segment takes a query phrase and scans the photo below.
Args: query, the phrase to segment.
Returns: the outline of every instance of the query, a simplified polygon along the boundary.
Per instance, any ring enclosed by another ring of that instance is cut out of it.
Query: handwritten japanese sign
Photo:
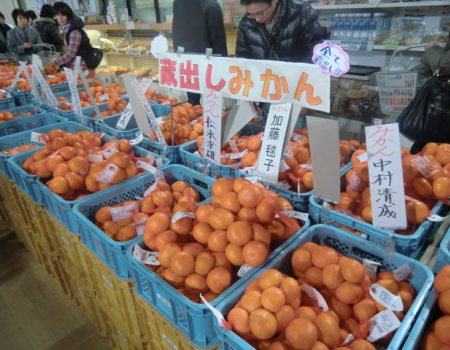
[[[72,70],[64,67],[64,71],[67,78],[67,80],[71,94],[71,101],[74,108],[75,113],[79,116],[82,116],[82,111],[80,98],[79,96],[75,78]]]
[[[313,54],[312,60],[319,68],[323,73],[331,75],[334,77],[339,77],[339,76],[348,72],[349,68],[349,57],[347,53],[338,45],[334,44],[330,42],[325,42],[316,45],[314,49]]]
[[[283,146],[286,135],[287,125],[288,127],[291,112],[292,104],[289,103],[285,104],[272,104],[270,108],[264,133],[265,136],[262,145],[261,151],[258,162],[256,172],[262,179],[272,183],[278,183],[278,174],[280,166],[281,158],[283,151]]]
[[[197,55],[180,55],[167,53],[159,62],[160,85],[171,88],[181,89],[185,91],[205,93],[208,89],[219,92],[225,97],[241,100],[274,103],[274,104],[291,103],[302,105],[303,107],[326,112],[330,111],[330,77],[323,74],[317,66],[311,64],[282,62],[218,57],[208,57]]]
[[[210,90],[204,96],[204,141],[203,146],[205,159],[220,165],[221,157],[221,128],[222,98],[220,93]]]
[[[33,81],[35,78],[37,82],[41,88],[47,99],[48,103],[54,106],[58,104],[56,99],[53,93],[44,77],[38,67],[34,65],[31,65],[31,68],[33,76]]]
[[[385,229],[403,229],[407,227],[406,216],[405,199],[401,156],[398,123],[389,124],[365,127],[367,148],[371,198],[371,202],[373,221],[373,226]]]

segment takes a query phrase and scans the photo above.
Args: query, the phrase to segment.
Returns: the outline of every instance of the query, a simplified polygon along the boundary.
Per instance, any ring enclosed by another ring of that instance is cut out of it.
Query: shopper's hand
[[[32,44],[27,42],[28,43],[24,43],[24,45],[23,45],[25,49],[27,49],[32,48]]]
[[[260,107],[260,103],[258,102],[249,102],[252,109],[258,116],[262,116],[263,114],[263,112],[261,108]]]
[[[56,59],[51,59],[50,61],[50,65],[53,66],[57,66],[56,61]]]

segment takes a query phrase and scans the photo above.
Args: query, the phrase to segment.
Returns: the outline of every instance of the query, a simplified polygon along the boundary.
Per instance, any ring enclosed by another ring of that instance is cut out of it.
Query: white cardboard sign
[[[278,183],[278,174],[283,151],[283,147],[291,112],[292,104],[288,103],[285,104],[271,105],[266,123],[261,151],[258,161],[256,174],[264,180],[271,183]]]
[[[222,99],[221,94],[211,90],[204,94],[203,108],[204,110],[204,143],[203,141],[204,158],[214,163],[219,164],[221,163],[221,140],[222,122],[221,118],[222,110]]]
[[[33,79],[37,79],[38,84],[40,85],[49,103],[56,106],[58,104],[56,99],[53,93],[44,77],[38,67],[34,65],[31,65],[33,75]]]
[[[312,64],[257,60],[237,58],[216,57],[212,56],[208,58],[204,55],[190,55],[171,53],[167,53],[159,61],[160,86],[193,92],[202,93],[210,89],[220,92],[223,97],[248,101],[264,102],[277,104],[290,103],[298,104],[302,107],[329,112],[330,108],[330,76],[322,73],[318,67]]]
[[[369,126],[365,128],[367,148],[369,172],[373,225],[378,228],[394,230],[395,229],[403,229],[407,226],[404,188],[398,124],[393,122],[392,124]]]
[[[307,116],[308,135],[310,146],[312,167],[314,170],[314,194],[324,200],[332,202],[339,202],[340,196],[340,166],[339,143],[339,127],[337,121],[328,119]]]

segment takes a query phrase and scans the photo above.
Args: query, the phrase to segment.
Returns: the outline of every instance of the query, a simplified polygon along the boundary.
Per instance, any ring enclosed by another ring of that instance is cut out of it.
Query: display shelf
[[[386,48],[385,45],[374,45],[373,48],[373,50],[379,50],[390,51],[403,50],[407,49],[409,46],[404,45],[400,45],[394,48]],[[408,51],[419,52],[423,52],[425,51],[425,47],[413,47],[415,48],[412,48]]]
[[[150,24],[146,23],[134,23],[134,28],[129,28],[125,23],[111,24],[92,24],[86,25],[85,29],[88,30],[106,31],[115,30],[151,30],[160,31],[164,30],[171,31],[172,27],[172,22],[167,22],[165,23],[154,23]]]
[[[329,10],[340,10],[363,9],[368,9],[391,8],[404,8],[425,7],[446,6],[450,6],[450,1],[446,0],[438,1],[423,1],[401,2],[384,3],[382,2],[373,3],[355,4],[333,4],[329,5],[317,4],[312,4],[312,7],[316,10],[326,11]]]

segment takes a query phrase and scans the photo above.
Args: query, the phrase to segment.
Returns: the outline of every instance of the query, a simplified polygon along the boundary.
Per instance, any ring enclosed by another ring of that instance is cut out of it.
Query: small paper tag
[[[130,144],[133,146],[135,146],[139,144],[143,141],[144,137],[142,133],[140,132],[136,138],[132,140],[130,140]]]
[[[449,217],[450,219],[450,215],[448,216],[443,217],[435,214],[432,215],[428,217],[427,216],[427,220],[434,222],[442,222],[448,219]]]
[[[242,152],[238,153],[233,153],[225,154],[221,155],[221,159],[239,159],[243,157],[247,154],[248,154],[248,149],[244,149]]]
[[[130,120],[133,115],[133,112],[131,104],[129,102],[123,111],[117,123],[116,124],[116,128],[120,130],[125,130]]]
[[[295,218],[300,220],[305,221],[308,219],[309,215],[310,214],[306,213],[294,211],[283,210],[282,213],[283,214],[289,217]],[[278,213],[275,217],[279,217]]]
[[[291,139],[292,137],[292,140],[296,142],[297,141],[304,137],[303,135],[293,133]]]
[[[221,312],[210,304],[203,296],[204,295],[200,294],[200,298],[203,302],[211,311],[216,318],[219,325],[226,328],[231,329],[231,327],[225,319]]]
[[[103,183],[109,184],[111,181],[116,175],[119,170],[119,167],[111,163],[108,163],[99,174],[97,178],[97,181]]]
[[[240,267],[237,273],[238,277],[242,278],[244,276],[253,269],[253,267],[249,265],[245,264]]]
[[[181,219],[186,217],[191,218],[195,218],[195,214],[191,212],[178,211],[173,215],[171,219],[171,223],[174,223]]]
[[[112,144],[110,145],[101,151],[101,153],[105,159],[109,159],[112,155],[118,152],[118,150],[115,144]]]
[[[358,176],[354,173],[350,176],[349,181],[349,186],[353,191],[357,190],[361,182]]]
[[[87,157],[88,161],[95,164],[100,162],[103,161],[103,156],[101,154],[95,153],[89,153]]]
[[[142,169],[151,173],[155,173],[157,169],[152,165],[147,162],[140,160],[139,159],[136,163],[136,166],[141,169]]]
[[[229,140],[228,142],[232,151],[233,152],[238,153],[239,151],[238,147],[237,146],[235,141],[233,140]]]
[[[395,251],[395,243],[393,237],[389,237],[387,241],[386,242],[386,247],[385,247],[387,255],[390,256],[392,256]]]
[[[313,169],[311,163],[303,163],[305,164],[300,164],[300,167],[304,169],[309,171],[313,171]]]
[[[109,95],[107,94],[102,94],[101,96],[100,94],[100,99],[103,100],[108,100],[109,99]]]
[[[116,222],[133,217],[133,216],[139,212],[139,209],[137,203],[134,203],[126,205],[112,208],[110,210],[112,218],[112,221]]]
[[[149,163],[153,164],[155,160],[155,156],[153,154],[149,153],[146,155],[146,159],[150,160],[149,161]]]
[[[411,275],[412,271],[410,265],[407,263],[400,266],[393,271],[394,277],[399,282],[404,280],[409,276]]]
[[[403,303],[400,297],[395,295],[385,288],[378,283],[374,283],[370,288],[370,295],[379,303],[389,309],[396,311],[403,311]]]
[[[318,291],[314,288],[306,284],[302,284],[301,286],[301,290],[305,292],[309,297],[317,301],[319,307],[326,313],[329,309],[326,301],[320,293],[319,291]]]
[[[145,229],[145,225],[141,225],[141,226],[136,227],[136,230],[137,236],[140,236],[144,234]]]
[[[377,314],[370,319],[371,325],[370,333],[366,340],[374,342],[382,338],[398,328],[399,328],[401,323],[394,313],[389,309],[381,312]]]
[[[157,167],[161,167],[163,164],[163,159],[161,158],[156,158],[155,162]]]
[[[376,276],[377,275],[379,266],[381,266],[381,264],[368,259],[363,259],[363,266],[368,273],[371,279],[374,280],[375,280]]]
[[[256,167],[246,167],[241,170],[242,171],[246,174],[249,175],[255,175],[256,171]]]
[[[368,157],[367,152],[365,153],[363,153],[357,156],[356,158],[361,162],[366,162],[368,161]]]
[[[32,142],[40,144],[45,144],[45,143],[42,138],[42,134],[40,133],[35,132],[31,132],[31,138],[30,136],[31,142]]]
[[[154,252],[148,251],[142,248],[138,245],[135,245],[133,252],[133,257],[137,260],[146,265],[159,266],[160,266],[159,259],[158,261],[159,254],[158,252]]]
[[[350,332],[342,344],[342,346],[345,346],[350,344],[355,338]]]

